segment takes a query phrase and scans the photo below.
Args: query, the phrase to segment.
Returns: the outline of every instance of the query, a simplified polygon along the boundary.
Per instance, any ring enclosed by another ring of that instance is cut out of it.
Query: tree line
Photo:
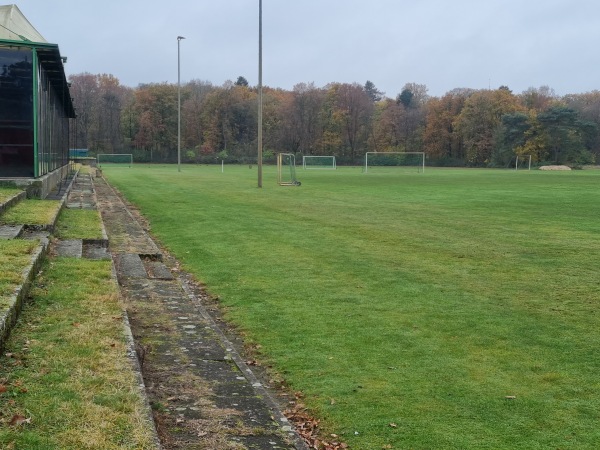
[[[363,85],[356,83],[332,83],[320,88],[311,83],[299,83],[291,90],[263,88],[263,154],[266,161],[271,160],[276,152],[286,152],[298,155],[335,155],[339,164],[360,164],[366,151],[425,152],[429,164],[447,166],[503,167],[511,165],[516,155],[531,155],[533,162],[578,165],[593,164],[600,155],[600,91],[558,97],[550,87],[530,88],[517,95],[505,86],[493,90],[455,89],[440,97],[429,96],[426,85],[408,82],[395,98],[388,97],[368,81]],[[170,83],[142,84],[135,88],[123,86],[113,75],[85,73],[69,76],[77,117],[72,124],[71,147],[89,149],[91,153],[133,153],[136,161],[173,162],[177,159],[178,86]],[[210,163],[219,161],[248,163],[257,161],[257,111],[258,91],[241,76],[218,87],[200,79],[181,84],[181,155],[184,162]]]

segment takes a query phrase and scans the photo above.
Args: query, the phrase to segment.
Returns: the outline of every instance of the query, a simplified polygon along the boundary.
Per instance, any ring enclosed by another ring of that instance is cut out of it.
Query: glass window
[[[0,47],[0,177],[34,177],[34,138],[32,105],[33,99],[33,84],[32,53],[31,49]]]

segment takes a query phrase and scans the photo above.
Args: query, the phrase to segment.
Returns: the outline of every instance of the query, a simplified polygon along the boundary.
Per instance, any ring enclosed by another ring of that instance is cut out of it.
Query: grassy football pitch
[[[304,392],[306,404],[323,420],[322,427],[357,449],[406,448],[600,448],[600,277],[600,171],[545,172],[539,171],[428,169],[423,174],[402,170],[363,174],[360,168],[339,168],[335,171],[298,171],[301,187],[278,187],[274,167],[265,167],[264,187],[258,190],[256,167],[236,166],[188,166],[151,166],[135,165],[129,168],[105,168],[104,175],[149,217],[153,232],[226,307],[228,317],[243,329],[249,341],[259,345],[263,360],[274,368],[294,390]]]

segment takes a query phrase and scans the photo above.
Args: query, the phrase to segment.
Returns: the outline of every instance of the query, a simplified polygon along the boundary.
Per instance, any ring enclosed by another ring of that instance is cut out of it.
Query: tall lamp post
[[[259,58],[258,65],[259,63],[258,84],[258,156],[258,187],[262,189],[262,162],[263,140],[263,132],[262,128],[263,116],[263,103],[262,80],[262,0],[259,0]]]
[[[181,172],[181,97],[180,74],[180,41],[186,37],[179,36],[177,37],[178,51],[178,150],[177,148],[178,154],[178,171]]]

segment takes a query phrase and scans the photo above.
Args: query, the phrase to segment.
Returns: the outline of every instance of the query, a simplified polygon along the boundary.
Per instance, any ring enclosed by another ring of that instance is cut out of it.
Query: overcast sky
[[[518,94],[530,87],[550,86],[559,95],[588,92],[600,88],[600,0],[412,0],[263,0],[263,85],[288,89],[301,82],[314,82],[319,88],[330,82],[356,82],[362,85],[369,80],[389,97],[395,97],[407,82],[426,84],[430,95],[440,96],[455,88],[496,88],[504,84]],[[62,55],[68,57],[67,75],[85,72],[113,74],[125,85],[134,87],[141,83],[177,82],[177,35],[186,37],[181,43],[181,82],[197,79],[220,85],[241,75],[252,85],[258,84],[258,0],[24,0],[17,3],[24,15],[49,42],[58,44]]]

